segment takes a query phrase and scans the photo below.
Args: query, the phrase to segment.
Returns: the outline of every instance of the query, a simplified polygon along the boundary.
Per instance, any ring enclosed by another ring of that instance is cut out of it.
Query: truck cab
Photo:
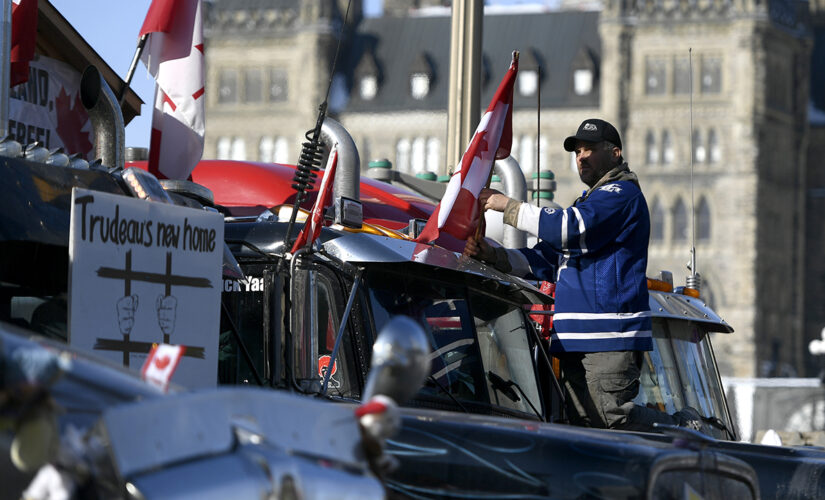
[[[507,275],[477,261],[434,246],[360,232],[322,231],[320,251],[295,255],[288,289],[277,272],[286,265],[258,251],[282,236],[282,224],[274,222],[236,222],[225,226],[247,281],[224,280],[224,301],[256,365],[254,369],[269,385],[356,401],[361,394],[373,336],[393,315],[402,314],[415,318],[425,327],[432,347],[430,377],[409,405],[461,412],[506,416],[550,422],[566,422],[551,357],[547,353],[547,340],[536,320],[551,314],[552,298],[539,291],[537,284]],[[734,427],[726,403],[710,341],[710,332],[729,333],[734,331],[700,300],[680,293],[650,290],[655,349],[645,354],[637,404],[672,414],[688,406],[698,409],[719,439],[735,439]],[[252,383],[251,367],[233,353],[221,368],[224,383]],[[226,352],[240,352],[240,347],[227,335]],[[283,315],[287,308],[270,306],[291,302],[289,322]],[[288,332],[284,324],[294,325]]]

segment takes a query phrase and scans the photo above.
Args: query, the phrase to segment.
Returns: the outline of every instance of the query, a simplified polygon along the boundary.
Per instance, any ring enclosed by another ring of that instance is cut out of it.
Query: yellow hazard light
[[[647,278],[647,288],[650,290],[666,292],[673,292],[673,286],[672,284],[662,280]]]
[[[699,298],[700,296],[700,291],[696,289],[692,288],[684,287],[681,294],[695,298]]]

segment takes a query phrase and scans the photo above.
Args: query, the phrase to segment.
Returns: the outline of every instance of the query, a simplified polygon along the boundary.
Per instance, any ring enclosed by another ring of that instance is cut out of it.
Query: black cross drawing
[[[179,286],[201,288],[208,288],[213,287],[207,278],[193,277],[172,274],[172,253],[167,251],[165,274],[137,271],[132,270],[132,250],[126,252],[124,269],[119,269],[108,267],[100,267],[97,271],[97,275],[102,278],[113,279],[122,279],[124,283],[124,296],[131,296],[131,282],[136,281],[163,284],[165,288],[165,296],[170,296],[172,286]],[[131,353],[148,353],[157,344],[152,342],[132,341],[129,334],[122,334],[123,340],[115,339],[98,338],[93,349],[98,350],[123,352],[123,366],[130,367],[129,357]],[[204,347],[186,346],[184,356],[200,359],[204,359]],[[169,334],[164,334],[163,343],[169,343]]]

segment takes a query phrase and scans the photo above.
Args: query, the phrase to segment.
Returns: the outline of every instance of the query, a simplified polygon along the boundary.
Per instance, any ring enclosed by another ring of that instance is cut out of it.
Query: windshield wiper
[[[511,380],[505,380],[494,372],[488,370],[487,375],[494,389],[500,392],[509,399],[514,402],[519,402],[521,399],[512,388],[515,387],[539,419],[542,419],[541,415],[527,396],[518,384]]]
[[[427,378],[428,381],[432,383],[436,386],[450,398],[462,411],[466,413],[470,413],[446,388],[438,382],[436,378],[432,375],[429,375]]]
[[[723,431],[729,436],[731,440],[736,441],[736,437],[732,430],[728,428],[722,420],[715,416],[711,417],[707,417],[700,415],[701,419],[711,425]]]

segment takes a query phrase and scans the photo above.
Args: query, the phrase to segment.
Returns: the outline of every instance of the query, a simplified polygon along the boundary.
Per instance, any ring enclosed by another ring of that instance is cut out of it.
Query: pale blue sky
[[[49,0],[111,67],[124,79],[136,48],[138,33],[152,0]],[[148,75],[143,64],[139,62],[131,86],[144,102],[141,111],[141,115],[134,118],[126,128],[126,146],[148,147],[151,124],[151,105],[154,95],[154,80]],[[381,15],[383,0],[363,0],[364,14],[370,17]],[[489,0],[484,3],[532,3],[537,0]]]
[[[152,0],[50,0],[52,4],[64,16],[121,78],[125,78],[137,44],[138,33]],[[154,96],[154,81],[147,73],[143,64],[138,64],[131,86],[144,102],[141,111],[141,115],[134,118],[126,128],[126,146],[148,147],[151,124],[151,106]],[[380,15],[382,0],[364,0],[364,15],[374,16]]]
[[[147,0],[50,0],[51,4],[62,14],[121,78],[125,78],[136,47],[139,31],[151,1]],[[151,105],[154,95],[154,81],[147,73],[143,64],[139,62],[131,86],[144,102],[141,111],[141,115],[134,118],[126,128],[126,146],[148,147],[151,124]]]

